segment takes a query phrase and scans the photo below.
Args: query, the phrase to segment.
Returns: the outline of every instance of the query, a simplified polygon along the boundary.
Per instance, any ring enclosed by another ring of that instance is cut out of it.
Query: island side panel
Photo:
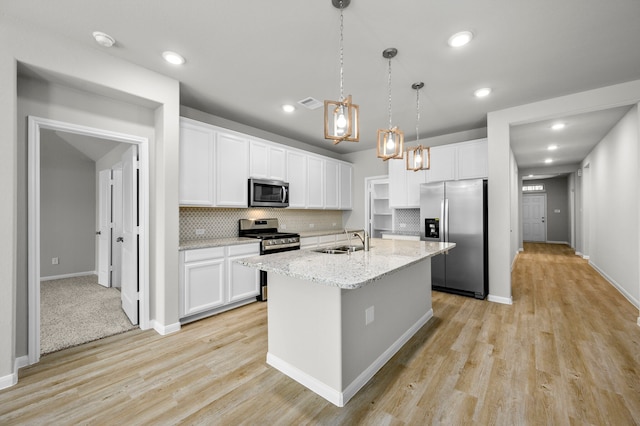
[[[342,388],[341,308],[341,288],[333,287],[293,278],[271,272],[269,276],[268,324],[268,350],[267,363],[335,403]]]
[[[343,329],[343,385],[350,390],[344,395],[348,398],[365,384],[368,377],[377,371],[402,345],[397,343],[400,338],[407,340],[427,321],[433,316],[431,291],[431,258],[427,258],[415,264],[386,275],[381,279],[355,290],[343,290],[342,305]],[[365,311],[373,307],[374,320],[366,326]]]

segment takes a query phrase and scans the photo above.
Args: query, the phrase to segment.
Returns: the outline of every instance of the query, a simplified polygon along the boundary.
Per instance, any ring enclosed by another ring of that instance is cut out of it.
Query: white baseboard
[[[547,244],[556,244],[569,245],[570,247],[570,243],[565,241],[546,241]]]
[[[512,260],[511,267],[511,272],[513,272],[513,270],[515,267],[516,262],[518,258],[520,252],[518,250]]]
[[[637,319],[637,325],[640,326],[640,315]]]
[[[178,331],[181,329],[181,325],[178,321],[178,323],[171,324],[166,326],[161,324],[154,320],[151,320],[151,324],[153,329],[161,335],[167,335]]]
[[[18,378],[17,369],[15,372],[11,374],[6,376],[0,377],[0,390],[3,389],[8,388],[17,384]]]
[[[25,367],[29,365],[29,360],[28,355],[26,355],[16,358],[15,363],[15,371],[17,371],[21,368]]]
[[[499,303],[504,304],[511,305],[513,304],[512,297],[508,297],[497,296],[489,294],[486,299],[491,302]]]
[[[58,275],[54,276],[42,277],[39,279],[42,281],[54,280],[68,278],[78,277],[92,275],[97,275],[96,271],[88,271],[84,272],[80,272],[67,274]]]
[[[368,383],[371,379],[413,336],[417,331],[433,317],[433,309],[431,309],[426,313],[404,333],[370,365],[351,382],[343,391],[334,389],[276,356],[270,353],[267,354],[267,363],[283,373],[306,387],[335,405],[342,408],[358,391]]]
[[[524,250],[523,246],[522,248],[521,246],[518,250],[518,252],[523,252]]]
[[[584,255],[583,253],[582,258],[585,260],[589,260],[590,258],[590,256],[588,255]]]
[[[589,262],[589,265],[595,270],[607,281],[614,287],[633,305],[638,309],[640,309],[640,301],[635,298],[623,287],[609,276],[601,269],[597,265],[592,262]]]

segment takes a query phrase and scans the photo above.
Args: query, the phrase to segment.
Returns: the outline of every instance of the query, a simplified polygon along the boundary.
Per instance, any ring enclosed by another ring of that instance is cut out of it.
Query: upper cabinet
[[[238,134],[195,121],[181,118],[180,143],[179,201],[180,205],[218,207],[247,207],[248,198],[247,189],[247,180],[249,176],[249,140]]]
[[[249,152],[249,140],[230,133],[218,132],[216,137],[215,158],[214,164],[216,183],[216,206],[233,207],[247,207],[248,203]]]
[[[440,146],[432,147],[430,151],[430,169],[421,171],[407,171],[405,161],[389,159],[389,205],[393,208],[418,208],[420,203],[420,184],[430,182],[445,181],[488,177],[488,152],[487,139],[479,139],[466,142]]]
[[[488,178],[488,147],[487,138],[453,144],[440,146],[431,148],[431,167],[427,174],[427,181],[431,182],[480,178]]]
[[[250,143],[250,177],[255,178],[279,180],[284,181],[286,176],[286,153],[284,148],[262,141],[252,140]]]
[[[353,171],[351,164],[268,141],[186,118],[180,118],[180,146],[179,201],[182,206],[231,207],[241,208],[248,206],[248,177],[257,178],[289,181],[289,208],[306,209],[351,209]]]
[[[179,168],[180,172],[179,185],[179,201],[181,205],[204,206],[211,206],[215,205],[213,167],[215,136],[215,131],[211,128],[193,124],[188,121],[181,121],[180,132],[180,145]]]

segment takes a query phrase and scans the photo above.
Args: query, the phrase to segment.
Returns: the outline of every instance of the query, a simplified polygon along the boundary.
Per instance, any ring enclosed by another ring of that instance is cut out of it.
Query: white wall
[[[640,215],[638,198],[639,174],[638,150],[640,127],[638,121],[638,111],[635,105],[603,139],[583,161],[582,166],[589,164],[590,182],[590,197],[585,208],[589,209],[589,255],[590,263],[605,276],[631,301],[640,308],[639,272],[637,266],[640,255],[640,242],[636,237],[640,231],[638,219]]]
[[[43,71],[48,75],[71,82],[89,91],[145,106],[153,111],[154,138],[150,144],[150,221],[150,279],[151,317],[155,328],[160,329],[178,324],[178,258],[176,254],[178,246],[178,160],[179,120],[179,85],[177,81],[116,58],[94,45],[76,43],[41,30],[23,25],[0,13],[0,131],[0,190],[6,202],[0,204],[0,292],[3,296],[0,300],[0,388],[9,386],[17,380],[16,357],[24,354],[24,350],[16,351],[16,331],[20,321],[26,322],[26,313],[16,310],[18,288],[26,288],[24,272],[18,275],[18,269],[25,270],[24,260],[27,249],[23,233],[25,220],[17,211],[26,199],[23,188],[18,185],[26,163],[18,162],[18,151],[24,149],[25,139],[18,134],[23,134],[27,123],[18,120],[17,97],[17,76],[18,62],[38,72]]]

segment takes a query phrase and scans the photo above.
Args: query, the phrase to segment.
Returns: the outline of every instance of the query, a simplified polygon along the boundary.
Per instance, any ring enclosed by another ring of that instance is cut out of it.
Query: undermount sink
[[[330,254],[346,254],[350,252],[354,252],[356,251],[363,250],[363,246],[355,246],[351,245],[349,246],[341,246],[326,248],[322,248],[314,251],[321,253]]]

